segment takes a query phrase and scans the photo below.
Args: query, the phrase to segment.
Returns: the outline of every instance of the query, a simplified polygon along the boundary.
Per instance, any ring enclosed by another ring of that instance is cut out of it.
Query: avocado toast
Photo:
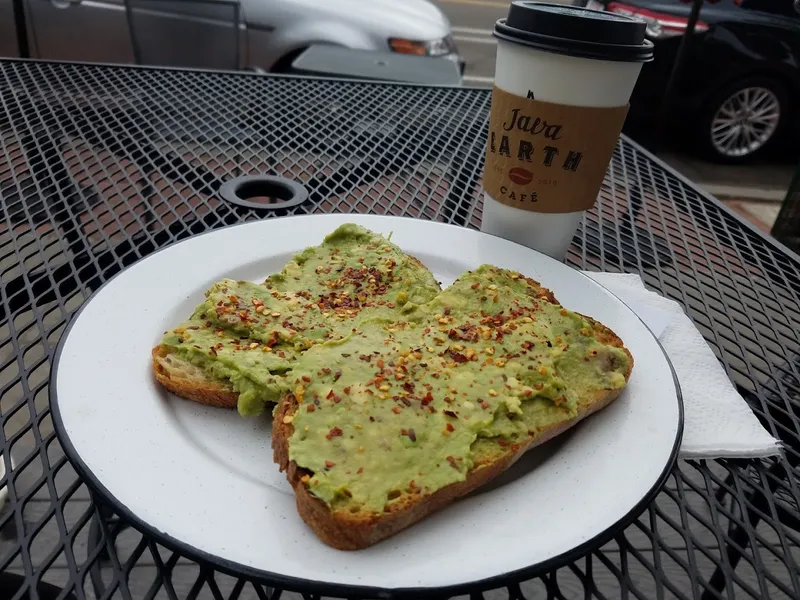
[[[295,491],[299,514],[324,542],[338,549],[362,549],[394,534],[489,481],[510,467],[525,451],[556,436],[617,398],[629,379],[634,359],[612,331],[591,319],[563,308],[549,291],[533,280],[509,271],[485,266],[464,275],[415,314],[416,319],[367,319],[345,337],[313,346],[295,363],[284,383],[291,384],[275,409],[272,438],[274,457]]]
[[[278,273],[271,276],[262,284],[226,279],[215,284],[188,320],[164,334],[160,344],[152,350],[152,366],[157,380],[168,390],[186,399],[221,407],[237,407],[242,415],[258,415],[267,403],[276,402],[285,389],[285,375],[303,352],[318,343],[340,339],[366,318],[412,318],[418,306],[433,299],[441,289],[428,269],[383,237],[354,224],[344,224],[327,236],[322,244],[299,253]]]
[[[618,398],[631,374],[634,360],[617,335],[600,323],[562,307],[548,289],[518,273],[486,265],[464,274],[442,292],[431,273],[419,262],[382,237],[350,223],[337,229],[320,245],[296,255],[281,271],[261,284],[225,279],[213,285],[187,322],[166,333],[152,353],[154,375],[169,390],[192,401],[237,408],[242,415],[258,415],[268,403],[275,402],[272,442],[275,460],[294,488],[299,515],[325,543],[340,549],[361,549],[387,538],[500,475],[527,450],[558,435]]]

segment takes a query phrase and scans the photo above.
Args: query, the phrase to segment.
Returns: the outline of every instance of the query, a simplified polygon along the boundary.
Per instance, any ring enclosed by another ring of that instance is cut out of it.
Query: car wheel
[[[764,155],[781,136],[789,119],[789,107],[786,91],[777,81],[764,78],[750,78],[725,87],[713,96],[706,105],[699,126],[700,140],[708,157],[719,162],[738,163],[748,162]]]

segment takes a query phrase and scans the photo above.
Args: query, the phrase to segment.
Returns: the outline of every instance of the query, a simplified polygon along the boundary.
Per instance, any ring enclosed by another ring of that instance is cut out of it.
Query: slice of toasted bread
[[[261,293],[266,295],[271,290],[282,296],[291,297],[282,308],[275,303],[272,309],[283,315],[276,323],[283,332],[297,333],[284,319],[298,314],[298,296],[329,316],[330,331],[341,336],[363,318],[369,318],[377,314],[405,314],[400,296],[413,303],[427,302],[440,291],[440,286],[430,271],[416,258],[406,254],[381,236],[352,223],[340,227],[321,244],[296,255],[280,273],[270,276],[263,287],[244,283],[250,288],[262,287]],[[180,356],[163,341],[151,351],[153,371],[157,381],[169,391],[185,399],[223,408],[237,408],[239,395],[229,379],[220,378]],[[258,324],[258,331],[253,331],[259,314],[252,312],[249,322],[240,323],[236,319],[244,309],[252,311],[258,306],[250,298],[245,301],[235,296],[228,314],[215,314],[227,297],[219,292],[217,283],[207,293],[207,300],[215,300],[199,305],[193,317],[209,320],[208,324],[224,330],[225,338],[240,336],[248,342],[262,342],[273,332]],[[366,272],[366,264],[390,260],[389,275],[394,267],[402,278],[388,279],[383,285],[380,281],[381,274],[386,276],[385,268]],[[368,276],[355,275],[343,284],[341,275],[330,267],[338,260],[344,273],[363,268]],[[362,287],[372,276],[377,276],[379,284]],[[330,293],[332,289],[341,291],[337,297]],[[206,361],[213,361],[215,355],[205,357]],[[356,247],[346,246],[348,238]]]
[[[607,406],[619,396],[623,387],[596,389],[577,398],[577,409],[572,416],[537,428],[509,443],[500,438],[477,438],[471,448],[476,448],[480,440],[480,451],[473,451],[473,463],[464,480],[449,484],[428,493],[404,493],[398,498],[386,504],[381,513],[371,510],[355,510],[347,504],[333,507],[312,493],[309,484],[315,473],[298,465],[291,457],[291,439],[295,430],[293,423],[301,406],[308,408],[308,398],[302,406],[294,395],[286,395],[278,404],[273,421],[272,442],[275,462],[287,473],[287,478],[295,492],[297,508],[300,516],[322,541],[335,548],[343,550],[356,550],[365,548],[399,532],[464,495],[486,484],[506,470],[528,450],[549,440],[569,429],[585,418]],[[594,330],[583,335],[591,335],[600,343],[621,349],[628,359],[623,375],[627,383],[633,367],[633,358],[619,337],[607,327],[590,318],[585,318]],[[530,295],[555,303],[552,294],[531,280],[524,280],[523,285],[528,285]],[[622,366],[609,363],[604,367],[611,371]]]

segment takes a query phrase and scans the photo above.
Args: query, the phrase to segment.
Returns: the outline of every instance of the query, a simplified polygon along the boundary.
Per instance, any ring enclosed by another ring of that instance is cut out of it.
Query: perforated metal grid
[[[88,491],[65,458],[53,431],[47,393],[50,360],[67,321],[100,283],[157,248],[211,228],[284,214],[337,211],[403,215],[480,227],[480,182],[490,91],[117,67],[10,61],[0,63],[0,449],[6,470],[7,503],[0,510],[0,589],[3,597],[150,598],[287,598],[299,596],[226,575],[191,562],[132,530]],[[543,577],[498,590],[474,590],[477,598],[623,598],[800,598],[800,517],[797,467],[800,453],[800,260],[760,235],[624,137],[619,142],[595,209],[585,217],[567,260],[586,269],[639,272],[648,286],[682,303],[768,430],[786,442],[786,459],[765,461],[708,461],[679,463],[660,495],[624,534],[569,566]],[[303,205],[274,212],[224,204],[214,193],[231,176],[257,173],[283,174],[302,181],[311,194]]]

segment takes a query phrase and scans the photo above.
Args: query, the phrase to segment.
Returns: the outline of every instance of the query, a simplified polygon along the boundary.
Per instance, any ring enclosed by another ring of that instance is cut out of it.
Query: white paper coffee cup
[[[491,122],[487,146],[482,231],[515,241],[559,259],[565,256],[583,212],[593,204],[622,126],[630,97],[643,63],[652,59],[652,43],[644,39],[645,23],[619,15],[569,6],[520,1],[511,3],[508,18],[497,21],[495,32],[498,42]],[[576,155],[580,161],[573,171],[574,161]]]

